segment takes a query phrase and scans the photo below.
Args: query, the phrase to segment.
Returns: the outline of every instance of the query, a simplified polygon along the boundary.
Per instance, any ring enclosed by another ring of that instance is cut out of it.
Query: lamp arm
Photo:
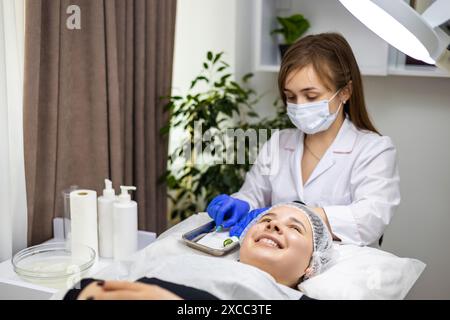
[[[450,19],[450,1],[446,0],[436,0],[432,5],[431,4],[421,16],[434,28],[444,23]]]

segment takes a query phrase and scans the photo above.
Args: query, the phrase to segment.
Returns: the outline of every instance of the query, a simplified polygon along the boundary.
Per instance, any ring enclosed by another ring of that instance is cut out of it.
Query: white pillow
[[[407,294],[425,268],[425,264],[419,260],[407,258],[401,258],[389,253],[375,248],[367,247],[361,247],[353,245],[344,245],[334,244],[337,253],[336,258],[324,272],[303,282],[299,285],[299,289],[311,298],[322,299],[338,299],[342,300],[357,299],[404,299]]]

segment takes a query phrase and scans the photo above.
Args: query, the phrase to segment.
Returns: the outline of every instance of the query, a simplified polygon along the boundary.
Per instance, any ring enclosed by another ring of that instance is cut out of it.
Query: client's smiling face
[[[300,278],[306,273],[312,255],[313,249],[312,230],[308,219],[303,212],[298,209],[286,206],[282,206],[271,210],[260,218],[258,222],[249,229],[241,245],[240,254],[240,261],[247,264],[252,265],[272,275],[276,281],[285,285],[292,287],[298,284]]]

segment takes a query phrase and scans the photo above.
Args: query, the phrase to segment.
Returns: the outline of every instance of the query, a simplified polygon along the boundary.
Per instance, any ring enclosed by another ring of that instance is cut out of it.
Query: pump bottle
[[[115,191],[112,187],[112,183],[109,179],[105,179],[105,188],[103,191],[103,195],[99,197],[97,201],[98,211],[98,218],[99,252],[99,256],[103,258],[113,258],[113,204],[116,198]]]
[[[113,205],[113,223],[114,227],[113,232],[113,252],[115,260],[121,260],[136,252],[138,248],[138,212],[137,203],[131,200],[128,190],[136,190],[136,187],[132,186],[120,186],[121,190],[121,194],[118,196],[117,200]]]

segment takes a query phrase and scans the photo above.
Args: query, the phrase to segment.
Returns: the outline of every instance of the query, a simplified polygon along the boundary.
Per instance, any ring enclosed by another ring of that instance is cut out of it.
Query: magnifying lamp
[[[404,0],[339,0],[343,6],[365,25],[388,43],[412,58],[426,62],[437,66],[450,72],[450,36],[445,33],[439,26],[450,19],[450,0],[437,0],[428,7],[425,12],[421,15],[411,7]]]

